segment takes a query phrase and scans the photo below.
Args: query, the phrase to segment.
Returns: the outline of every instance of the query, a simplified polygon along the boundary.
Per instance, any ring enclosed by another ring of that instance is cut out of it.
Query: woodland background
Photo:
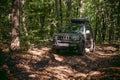
[[[0,0],[0,45],[6,44],[12,50],[25,49],[30,48],[28,47],[32,45],[41,46],[48,46],[49,40],[55,33],[59,32],[60,28],[64,27],[65,24],[69,23],[71,18],[79,18],[81,17],[86,18],[91,21],[90,22],[93,29],[94,35],[94,37],[96,44],[106,43],[115,44],[119,44],[120,42],[120,1],[118,0]]]
[[[120,78],[120,0],[0,0],[0,80],[119,80]],[[69,51],[70,52],[64,52],[60,54],[55,53],[55,51],[50,48],[49,40],[51,39],[54,34],[58,33],[65,24],[69,23],[71,18],[86,18],[90,21],[94,34],[94,39],[96,44],[94,52],[87,52],[82,56]]]

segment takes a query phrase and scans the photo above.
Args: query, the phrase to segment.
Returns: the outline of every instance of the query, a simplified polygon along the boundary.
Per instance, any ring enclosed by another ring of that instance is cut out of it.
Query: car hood
[[[82,34],[78,33],[59,33],[54,36],[80,36]]]

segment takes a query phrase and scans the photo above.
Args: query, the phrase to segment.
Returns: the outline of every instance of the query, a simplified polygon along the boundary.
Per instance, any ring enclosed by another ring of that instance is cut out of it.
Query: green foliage
[[[118,29],[120,26],[120,24],[116,22],[119,22],[120,15],[119,17],[120,12],[119,7],[120,9],[120,1],[117,0],[113,1],[109,0],[111,1],[107,0],[106,1],[102,0],[91,0],[89,1],[85,1],[84,6],[84,15],[88,17],[91,21],[94,31],[95,35],[95,38],[96,42],[101,43],[106,42],[113,43],[120,40],[120,38],[118,38],[120,34],[118,32],[119,30]]]
[[[79,3],[80,0],[71,0],[68,5],[68,1],[70,0],[61,0],[61,5],[59,0],[58,1],[59,16],[58,16],[56,16],[56,7],[55,0],[25,0],[25,6],[23,6],[25,10],[24,9],[25,15],[25,22],[27,30],[28,36],[25,36],[24,30],[24,26],[22,24],[22,7],[20,10],[20,28],[21,34],[20,36],[22,47],[25,46],[29,46],[34,43],[34,44],[39,45],[41,46],[43,43],[47,43],[49,39],[50,39],[52,35],[58,32],[58,27],[57,25],[60,21],[61,25],[64,25],[69,22],[71,18],[78,18],[80,13],[79,12],[80,4],[79,6],[80,1]],[[95,34],[95,40],[97,43],[110,42],[115,42],[119,43],[120,41],[120,1],[118,0],[83,0],[83,5],[82,3],[83,9],[83,17],[87,18],[90,20],[93,30]],[[12,10],[12,1],[8,0],[1,0],[0,3],[0,26],[0,41],[3,42],[10,42],[11,23],[11,17],[10,17]],[[60,19],[58,20],[57,21],[57,17]],[[59,27],[62,28],[62,26]],[[69,8],[71,9],[68,9]]]
[[[9,30],[10,32],[11,22],[10,18],[11,14],[11,9],[10,5],[11,7],[11,2],[8,0],[4,1],[6,0],[1,0],[0,3],[0,43],[5,43],[9,44],[10,34]]]

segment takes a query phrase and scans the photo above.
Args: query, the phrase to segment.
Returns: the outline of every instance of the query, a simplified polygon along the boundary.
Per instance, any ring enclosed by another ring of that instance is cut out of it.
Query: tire
[[[85,51],[85,42],[83,40],[82,43],[78,45],[78,54],[83,55],[84,55]]]
[[[59,49],[55,49],[55,51],[58,55],[60,52],[60,50]]]
[[[55,49],[57,48],[54,46],[52,46],[52,50],[56,53],[58,54],[59,53],[59,49]]]

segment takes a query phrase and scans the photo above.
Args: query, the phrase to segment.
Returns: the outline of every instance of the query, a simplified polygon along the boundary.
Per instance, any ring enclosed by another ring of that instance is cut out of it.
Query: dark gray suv
[[[66,49],[70,51],[73,50],[74,50],[81,54],[84,54],[85,51],[93,51],[94,49],[94,43],[92,29],[88,20],[84,18],[73,18],[75,19],[71,19],[71,23],[68,24],[61,29],[61,32],[55,35],[54,36],[52,40],[52,44],[53,44],[52,46],[55,51],[56,49],[57,54],[58,53],[62,50],[66,50]]]

